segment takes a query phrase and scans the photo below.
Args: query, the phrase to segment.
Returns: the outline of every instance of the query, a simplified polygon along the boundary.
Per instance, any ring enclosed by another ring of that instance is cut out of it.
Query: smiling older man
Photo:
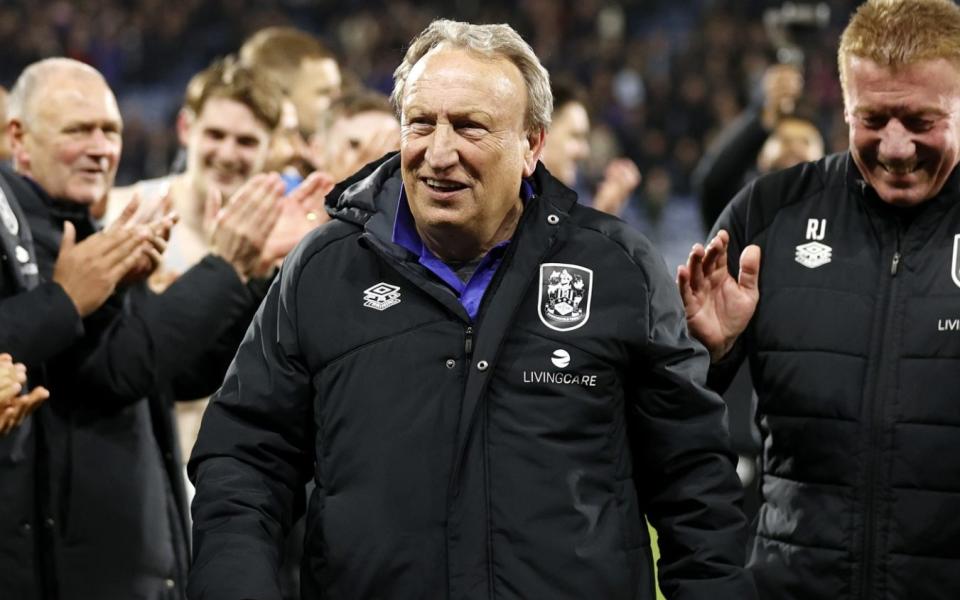
[[[871,0],[860,7],[841,37],[838,55],[850,150],[761,178],[738,194],[714,226],[717,234],[706,249],[697,245],[679,275],[690,328],[716,359],[710,373],[718,388],[746,356],[759,398],[758,417],[763,437],[761,510],[750,562],[761,596],[780,600],[956,598],[960,585],[960,524],[954,516],[960,511],[960,326],[960,278],[960,7],[947,0]]]
[[[10,127],[16,173],[0,170],[11,204],[22,210],[26,229],[32,232],[34,256],[27,256],[27,240],[19,240],[34,283],[9,289],[7,269],[0,271],[3,300],[0,313],[5,326],[8,304],[43,291],[60,299],[56,313],[18,312],[27,318],[2,332],[3,346],[29,365],[31,385],[44,384],[51,396],[15,434],[0,440],[0,586],[4,599],[183,598],[189,551],[187,515],[171,411],[172,398],[196,397],[214,390],[262,294],[245,284],[260,268],[260,252],[279,211],[267,198],[233,201],[218,217],[211,236],[211,252],[161,295],[149,293],[141,279],[117,280],[131,273],[124,257],[135,256],[141,240],[135,236],[127,247],[122,237],[97,232],[88,210],[109,192],[121,153],[121,116],[109,85],[95,69],[72,59],[50,58],[26,67],[12,90]],[[63,269],[108,281],[99,294],[70,293],[80,286],[65,283]],[[151,231],[161,237],[173,223],[165,219]],[[106,274],[85,264],[119,263]],[[164,242],[153,238],[155,265]],[[46,320],[47,328],[39,331],[33,320]],[[128,212],[119,223],[136,221]],[[5,229],[14,223],[4,214]]]
[[[723,423],[723,404],[702,386],[707,361],[703,349],[687,336],[679,297],[656,252],[621,222],[576,203],[576,196],[538,165],[552,109],[548,76],[528,45],[509,27],[435,21],[413,42],[395,76],[394,100],[401,114],[401,152],[367,168],[328,196],[333,217],[287,258],[205,419],[189,466],[198,490],[193,506],[196,555],[188,589],[193,599],[280,598],[276,580],[280,542],[295,515],[294,495],[311,476],[317,485],[309,503],[301,582],[304,598],[567,598],[652,599],[652,566],[644,514],[657,526],[662,540],[661,581],[668,596],[687,599],[753,598],[752,583],[742,567],[745,521],[735,503],[740,493]]]

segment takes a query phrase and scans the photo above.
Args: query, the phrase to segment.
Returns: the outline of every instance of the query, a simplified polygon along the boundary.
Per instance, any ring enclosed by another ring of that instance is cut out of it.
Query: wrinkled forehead
[[[107,121],[121,124],[122,120],[116,99],[109,87],[103,80],[96,76],[82,71],[68,72],[56,73],[41,84],[34,93],[27,108],[35,118],[44,123],[54,123],[74,121]]]
[[[519,93],[525,100],[526,92],[521,73],[516,65],[506,57],[501,55],[488,56],[470,49],[440,44],[421,57],[413,66],[407,79],[404,91],[403,109],[413,96],[426,94],[441,97],[444,90],[456,90],[460,92],[475,92],[478,96],[476,101],[494,106],[511,99],[516,100]]]

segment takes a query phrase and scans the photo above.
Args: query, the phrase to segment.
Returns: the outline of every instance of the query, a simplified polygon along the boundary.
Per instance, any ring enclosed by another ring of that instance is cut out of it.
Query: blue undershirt
[[[510,240],[506,240],[494,246],[482,258],[475,271],[467,282],[463,282],[452,268],[437,257],[428,249],[417,232],[413,216],[410,210],[405,190],[401,186],[393,232],[393,242],[408,250],[419,257],[417,261],[438,277],[457,293],[460,302],[471,319],[475,321],[483,297],[502,260]],[[524,179],[521,183],[520,197],[525,204],[533,195],[533,187]]]

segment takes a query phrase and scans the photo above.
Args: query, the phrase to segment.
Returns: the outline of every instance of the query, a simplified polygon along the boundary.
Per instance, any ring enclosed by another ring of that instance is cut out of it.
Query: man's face
[[[517,209],[521,178],[532,175],[542,147],[542,134],[528,134],[523,123],[528,95],[519,69],[506,59],[484,59],[466,50],[442,47],[427,54],[413,68],[407,80],[402,101],[400,150],[403,182],[418,230],[463,234],[481,245],[487,243],[497,232],[509,213]]]
[[[545,165],[550,172],[567,186],[572,186],[575,182],[578,163],[588,158],[590,151],[588,140],[590,129],[589,117],[585,108],[581,103],[572,101],[567,103],[554,112],[553,121],[547,139],[543,159]]]
[[[28,117],[13,141],[17,170],[31,178],[53,197],[86,205],[90,205],[104,198],[112,186],[117,169],[121,150],[122,122],[115,98],[106,83],[95,75],[81,71],[65,70],[52,72],[34,93],[34,106],[28,108]]]
[[[813,124],[805,120],[794,118],[788,118],[781,121],[768,138],[761,150],[758,160],[758,166],[762,172],[769,172],[788,168],[803,162],[818,160],[824,153],[823,139],[819,132]]]
[[[335,60],[331,58],[324,59],[305,59],[300,66],[299,73],[292,83],[290,91],[290,99],[296,108],[300,127],[304,139],[308,139],[315,130],[323,113],[328,110],[331,102],[340,95],[341,87],[341,73]]]
[[[960,158],[960,70],[944,59],[928,60],[901,67],[895,71],[860,57],[849,57],[846,64],[845,119],[849,126],[850,148],[855,163],[863,176],[885,202],[901,206],[915,205],[933,197],[939,192]]]
[[[263,169],[270,145],[270,132],[265,124],[256,118],[253,112],[244,104],[227,98],[214,97],[207,100],[198,115],[181,132],[181,142],[185,144],[187,151],[187,174],[195,191],[201,198],[205,198],[208,190],[212,188],[220,191],[224,199],[228,198],[250,177]]]
[[[329,134],[323,142],[326,158],[325,163],[329,172],[335,181],[341,181],[357,171],[367,163],[399,147],[400,133],[400,126],[394,114],[375,110],[356,113],[351,116],[342,116],[336,119],[330,128]]]

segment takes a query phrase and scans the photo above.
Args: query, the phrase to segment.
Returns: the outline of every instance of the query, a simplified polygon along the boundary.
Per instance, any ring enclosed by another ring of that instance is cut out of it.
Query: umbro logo
[[[400,287],[395,285],[390,284],[383,282],[379,282],[363,291],[364,307],[371,308],[379,311],[383,311],[401,302],[400,295]]]

